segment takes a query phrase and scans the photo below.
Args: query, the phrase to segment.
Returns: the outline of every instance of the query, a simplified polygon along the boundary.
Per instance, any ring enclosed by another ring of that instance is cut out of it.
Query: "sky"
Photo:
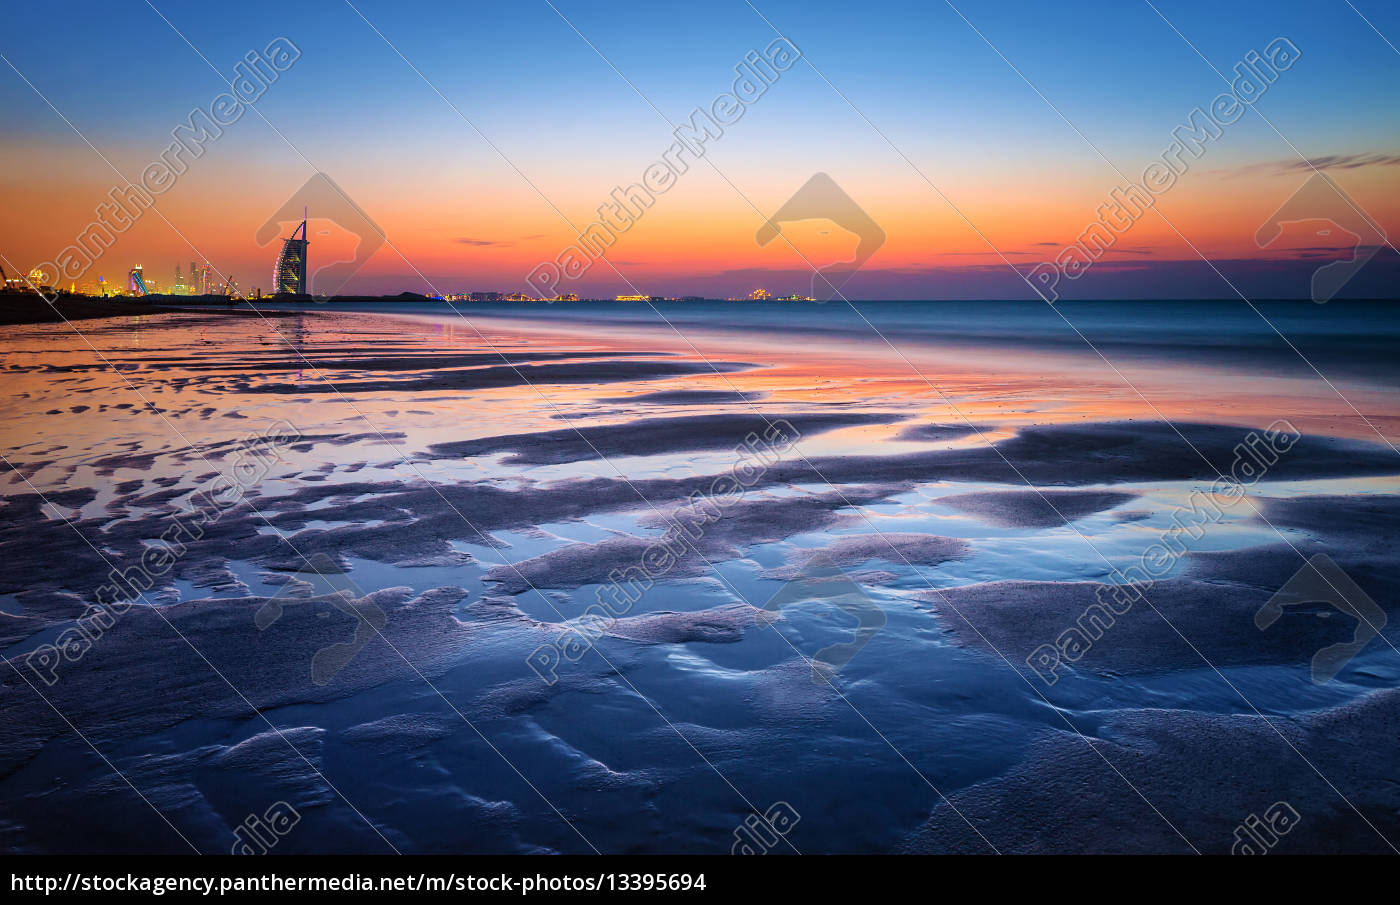
[[[820,172],[884,234],[841,291],[851,298],[1035,298],[1037,288],[1067,298],[1307,297],[1317,267],[1337,258],[1365,258],[1338,295],[1392,297],[1400,271],[1400,190],[1400,5],[1387,2],[996,2],[840,3],[763,0],[685,4],[564,0],[487,3],[369,0],[223,5],[188,0],[7,4],[0,39],[0,260],[9,271],[55,261],[89,232],[103,201],[162,159],[176,127],[215,104],[245,55],[291,45],[298,53],[240,116],[192,151],[150,207],[96,248],[73,283],[120,282],[135,263],[162,285],[196,259],[249,290],[269,291],[277,248],[264,224],[304,201],[310,209],[311,277],[355,293],[527,292],[545,286],[594,298],[622,294],[735,296],[763,286],[776,294],[811,292],[813,269],[851,258],[859,240],[835,217],[786,221],[777,240],[758,243],[757,231]],[[766,56],[781,37],[799,54],[698,153],[681,154],[664,191],[587,266],[561,267],[614,189],[637,184],[676,142],[675,127],[731,91],[746,54]],[[1298,55],[1198,148],[1199,156],[1176,153],[1178,176],[1101,242],[1079,242],[1112,197],[1170,151],[1175,130],[1232,88],[1236,63],[1286,45]],[[1284,207],[1280,234],[1262,247],[1257,234]]]

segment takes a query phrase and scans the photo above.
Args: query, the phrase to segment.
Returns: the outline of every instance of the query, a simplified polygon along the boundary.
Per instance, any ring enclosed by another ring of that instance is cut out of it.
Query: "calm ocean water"
[[[696,303],[660,302],[654,304],[609,302],[513,303],[426,302],[284,305],[266,300],[260,307],[417,314],[454,320],[484,318],[551,324],[666,330],[673,325],[682,332],[768,334],[772,337],[837,337],[849,343],[882,343],[881,335],[900,345],[959,345],[997,348],[1036,347],[1088,352],[1090,343],[1115,361],[1117,355],[1230,366],[1233,355],[1248,356],[1247,367],[1286,370],[1307,366],[1301,358],[1342,369],[1349,375],[1392,378],[1400,375],[1400,303],[1336,301],[1321,305],[1307,301],[1218,301],[1061,302],[1054,307],[1038,301],[970,302],[940,301],[881,301],[813,303],[726,301]]]

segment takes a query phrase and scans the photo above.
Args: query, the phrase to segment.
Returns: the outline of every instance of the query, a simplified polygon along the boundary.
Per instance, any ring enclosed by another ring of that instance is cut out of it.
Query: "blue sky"
[[[668,125],[612,67],[674,121],[726,89],[744,52],[774,40],[774,31],[745,1],[682,5],[633,2],[478,3],[355,0],[360,15],[345,2],[213,4],[170,0],[137,1],[9,8],[0,52],[127,177],[168,144],[171,128],[223,90],[220,80],[185,39],[226,75],[241,56],[283,34],[304,54],[257,104],[271,125],[252,115],[237,123],[162,202],[190,228],[153,224],[121,237],[123,257],[158,255],[197,231],[199,250],[246,271],[266,254],[246,242],[249,226],[318,169],[330,173],[395,237],[404,254],[380,253],[364,276],[389,282],[417,269],[455,280],[514,281],[528,253],[454,260],[453,238],[488,234],[517,244],[525,234],[569,238],[541,192],[575,224],[585,222],[612,186],[632,181],[670,140]],[[1258,105],[1273,127],[1252,112],[1232,126],[1173,198],[1173,222],[1210,256],[1230,260],[1248,252],[1249,224],[1288,195],[1288,186],[1220,178],[1235,169],[1306,156],[1400,153],[1400,56],[1376,31],[1400,37],[1400,7],[1377,3],[1204,3],[1098,3],[802,3],[765,0],[754,5],[806,56],[715,146],[709,158],[740,190],[699,171],[611,255],[644,264],[646,277],[787,266],[739,248],[735,237],[752,233],[753,208],[772,208],[812,172],[829,172],[888,225],[889,247],[871,270],[935,266],[939,257],[983,254],[988,247],[925,183],[906,156],[1003,250],[1020,249],[1073,238],[1110,190],[1160,154],[1184,116],[1226,88],[1186,40],[1223,71],[1280,36],[1296,42],[1304,55]],[[4,184],[36,211],[39,227],[0,233],[6,252],[29,261],[76,232],[116,175],[10,67],[2,67],[0,97],[7,119]],[[1394,165],[1347,173],[1345,185],[1378,221],[1398,228]],[[1162,228],[1142,223],[1132,241],[1158,258],[1189,259],[1194,254]],[[218,228],[187,221],[212,208],[226,221]]]

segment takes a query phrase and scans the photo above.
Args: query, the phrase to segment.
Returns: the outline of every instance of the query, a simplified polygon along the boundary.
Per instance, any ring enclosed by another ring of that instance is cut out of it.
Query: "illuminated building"
[[[0,292],[8,292],[19,291],[22,287],[22,281],[7,274],[2,266],[0,266]]]
[[[749,300],[767,300],[772,298],[771,293],[765,289],[759,288],[751,292],[748,296]]]
[[[274,272],[274,290],[277,295],[288,294],[307,295],[306,269],[307,265],[307,250],[309,243],[307,239],[307,222],[305,216],[299,227],[284,241]]]
[[[137,264],[129,273],[128,286],[128,292],[137,296],[143,296],[149,293],[144,278],[142,265]]]

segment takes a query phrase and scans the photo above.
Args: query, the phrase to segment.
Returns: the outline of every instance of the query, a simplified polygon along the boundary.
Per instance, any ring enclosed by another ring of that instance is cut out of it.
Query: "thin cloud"
[[[1014,256],[1018,255],[1022,256],[1031,254],[1032,252],[1009,250],[1003,252],[999,251],[944,252],[935,253],[934,257],[965,257],[988,256]]]
[[[1353,154],[1335,154],[1303,159],[1282,160],[1263,162],[1215,172],[1227,178],[1251,174],[1282,175],[1330,170],[1348,170],[1376,166],[1400,166],[1400,154],[1376,152]]]
[[[1114,246],[1104,250],[1102,254],[1118,254],[1152,256],[1157,253],[1154,249],[1142,246],[1136,247],[1120,247]],[[1076,243],[1034,242],[1031,247],[1044,247],[1059,248],[1068,247]],[[1028,252],[1007,252],[1007,254],[1028,254]]]

